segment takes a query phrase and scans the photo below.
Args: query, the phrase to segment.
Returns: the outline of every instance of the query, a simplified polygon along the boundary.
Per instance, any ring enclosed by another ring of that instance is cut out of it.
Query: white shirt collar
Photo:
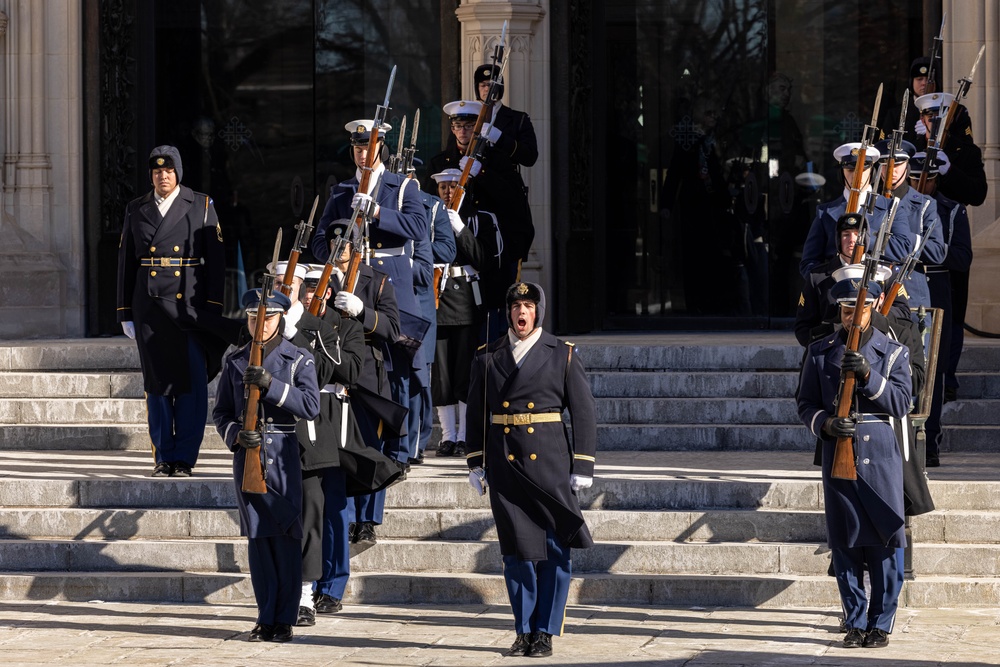
[[[524,358],[539,339],[542,332],[542,328],[538,327],[525,339],[519,339],[512,329],[508,329],[508,338],[516,365],[520,367]]]

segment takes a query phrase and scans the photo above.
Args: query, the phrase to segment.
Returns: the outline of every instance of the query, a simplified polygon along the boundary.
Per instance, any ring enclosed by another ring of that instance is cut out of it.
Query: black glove
[[[261,433],[255,430],[240,430],[236,439],[238,444],[245,449],[256,449],[260,447],[262,440]]]
[[[266,392],[270,385],[272,380],[272,376],[267,370],[260,366],[254,366],[250,365],[245,371],[243,377],[243,383],[247,385],[256,385]]]
[[[845,371],[853,371],[857,380],[864,384],[868,379],[871,369],[870,363],[858,351],[846,351],[842,361],[842,369]]]
[[[821,430],[834,437],[851,437],[855,435],[856,431],[856,421],[851,417],[828,417],[825,421]]]

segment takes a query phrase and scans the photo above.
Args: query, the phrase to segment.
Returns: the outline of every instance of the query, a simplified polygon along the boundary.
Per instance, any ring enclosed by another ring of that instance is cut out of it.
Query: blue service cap
[[[916,152],[916,147],[908,141],[902,140],[899,148],[895,153],[894,158],[898,161],[906,161],[912,158]],[[874,144],[880,155],[880,161],[887,162],[889,158],[891,140],[885,139]]]
[[[286,312],[291,306],[291,301],[288,296],[283,293],[279,290],[277,290],[266,298],[266,313]],[[261,302],[261,296],[262,290],[258,288],[246,291],[241,298],[241,305],[247,313],[256,313]]]
[[[918,178],[922,172],[927,157],[925,152],[921,151],[915,154],[909,163],[909,178]],[[936,177],[939,173],[939,167],[946,162],[942,159],[940,151],[931,162],[928,168],[928,177]]]

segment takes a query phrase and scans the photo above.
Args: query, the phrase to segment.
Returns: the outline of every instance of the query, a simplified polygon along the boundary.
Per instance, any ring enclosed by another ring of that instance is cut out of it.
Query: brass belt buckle
[[[523,426],[531,424],[531,413],[521,413],[512,415],[513,419],[514,426]]]
[[[166,257],[160,257],[159,260],[159,266],[163,268],[166,268],[170,266],[170,258]]]

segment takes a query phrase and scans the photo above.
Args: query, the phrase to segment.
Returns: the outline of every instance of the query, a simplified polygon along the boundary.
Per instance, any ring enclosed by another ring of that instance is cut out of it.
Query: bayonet
[[[941,48],[947,17],[947,11],[943,15],[938,35],[933,38],[927,76],[927,82],[924,94],[936,92],[936,63],[940,55]]]
[[[278,228],[272,256],[272,260],[262,278],[264,288],[262,291],[263,295],[269,296],[273,295],[273,288],[276,275],[275,271],[280,258],[281,245],[282,239],[282,229]]]
[[[403,156],[405,136],[406,126],[407,120],[404,114],[400,126],[396,153],[391,156],[387,169],[390,173],[405,173],[404,168],[404,160]]]
[[[415,112],[413,125],[411,133],[411,140],[410,147],[404,150],[403,171],[401,172],[405,175],[410,173],[414,168],[413,166],[417,143],[419,125],[420,121],[420,111],[419,107]]]

